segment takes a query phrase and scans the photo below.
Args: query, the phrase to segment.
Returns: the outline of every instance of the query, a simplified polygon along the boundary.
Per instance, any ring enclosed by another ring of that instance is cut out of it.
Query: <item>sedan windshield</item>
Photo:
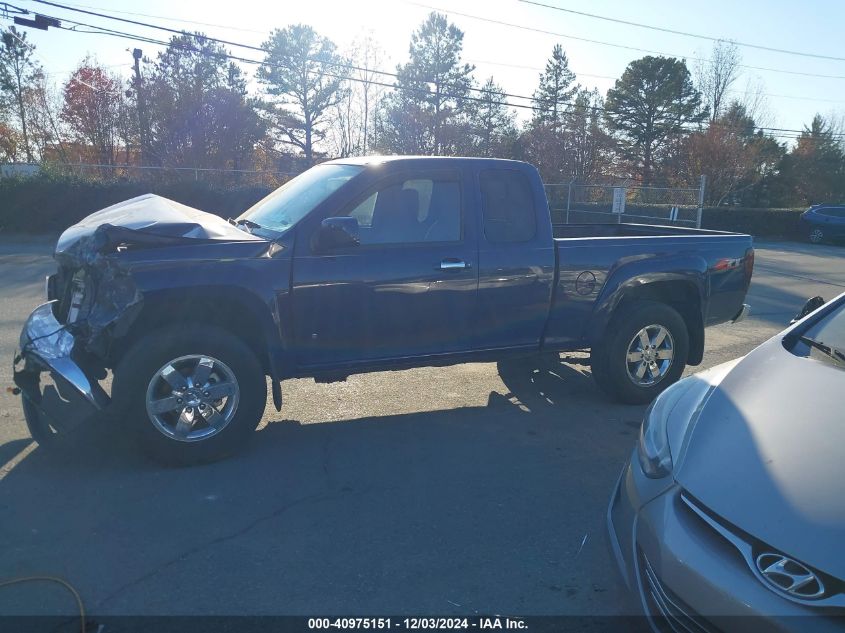
[[[797,339],[807,346],[808,354],[818,354],[841,365],[845,364],[845,300],[842,300],[839,306],[822,319],[811,326]]]
[[[317,166],[301,174],[270,194],[239,216],[237,222],[253,228],[263,228],[278,232],[284,232],[294,225],[330,195],[363,170],[362,166],[333,164]]]

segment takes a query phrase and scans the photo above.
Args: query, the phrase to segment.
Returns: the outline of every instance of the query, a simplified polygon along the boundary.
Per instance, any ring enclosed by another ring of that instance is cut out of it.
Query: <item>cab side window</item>
[[[461,197],[460,184],[457,178],[416,178],[390,182],[373,192],[349,211],[348,215],[358,220],[361,244],[368,245],[461,241]]]
[[[527,177],[519,171],[508,169],[485,170],[480,173],[480,183],[484,231],[487,241],[493,243],[524,242],[532,240],[536,233],[536,214],[532,190]]]

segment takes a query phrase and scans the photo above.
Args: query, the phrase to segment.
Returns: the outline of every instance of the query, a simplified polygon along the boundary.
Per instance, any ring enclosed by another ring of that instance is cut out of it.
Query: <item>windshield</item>
[[[350,165],[333,164],[316,166],[294,178],[261,200],[241,215],[238,221],[279,232],[284,232],[294,225],[330,195],[363,170],[362,166]]]
[[[845,299],[839,306],[822,319],[804,331],[799,341],[807,346],[807,355],[818,357],[824,356],[830,359],[837,360],[841,365],[845,360],[840,357],[845,351]]]

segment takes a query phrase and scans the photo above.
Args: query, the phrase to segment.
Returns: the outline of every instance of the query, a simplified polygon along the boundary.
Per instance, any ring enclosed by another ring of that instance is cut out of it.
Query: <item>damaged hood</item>
[[[252,242],[260,245],[268,242],[241,230],[219,217],[153,194],[147,194],[114,205],[92,214],[66,230],[59,238],[54,255],[57,262],[71,270],[82,270],[64,283],[73,286],[81,298],[76,317],[68,316],[68,324],[73,325],[75,337],[90,351],[102,357],[107,353],[109,336],[104,336],[108,331],[113,336],[122,336],[141,309],[144,297],[136,284],[127,261],[117,252],[119,245],[160,247],[219,242]]]
[[[845,579],[845,550],[842,546],[845,531],[845,504],[842,499],[842,483],[845,478],[845,422],[841,401],[845,372],[829,362],[794,355],[783,346],[780,334],[754,350],[731,369],[704,404],[675,477],[680,485],[712,512],[771,547],[837,577]]]
[[[220,217],[154,194],[147,194],[118,203],[88,216],[63,232],[58,241],[55,253],[57,259],[69,258],[76,259],[74,251],[80,251],[80,242],[89,247],[96,241],[96,250],[106,249],[109,242],[161,245],[184,243],[191,240],[218,241],[263,241],[261,237],[254,236],[234,226]]]

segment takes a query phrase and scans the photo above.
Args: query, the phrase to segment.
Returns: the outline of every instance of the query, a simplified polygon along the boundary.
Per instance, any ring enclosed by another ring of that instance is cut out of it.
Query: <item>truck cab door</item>
[[[517,166],[482,169],[478,177],[479,208],[479,286],[474,335],[474,347],[479,350],[502,348],[538,349],[548,317],[554,284],[556,260],[555,249],[547,203],[538,177]]]
[[[298,367],[338,367],[368,362],[471,350],[471,327],[478,283],[477,248],[472,216],[466,213],[463,176],[459,171],[416,172],[387,176],[332,215],[357,219],[359,243],[327,250],[314,243],[312,236],[298,235],[293,267],[293,307],[296,360]]]

